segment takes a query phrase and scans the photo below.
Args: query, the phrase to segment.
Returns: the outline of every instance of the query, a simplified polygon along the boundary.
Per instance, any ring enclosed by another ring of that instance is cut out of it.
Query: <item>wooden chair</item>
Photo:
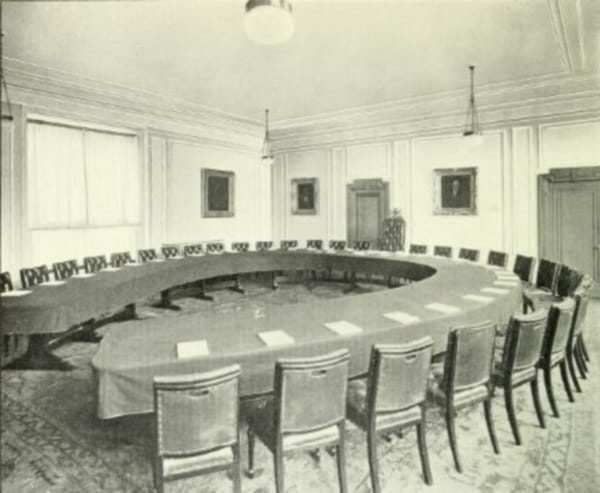
[[[501,267],[506,268],[508,261],[508,254],[504,252],[490,250],[488,254],[488,258],[487,263],[489,265],[493,265]]]
[[[26,289],[40,284],[44,282],[48,282],[50,279],[50,274],[47,265],[40,265],[40,266],[28,268],[22,268],[20,271],[21,285],[23,289]]]
[[[257,241],[255,245],[256,251],[267,251],[273,248],[273,242],[271,241]]]
[[[380,493],[377,452],[377,438],[378,434],[415,425],[423,474],[426,484],[432,485],[432,478],[425,439],[426,417],[426,391],[433,345],[433,341],[429,336],[409,343],[396,345],[384,344],[372,346],[369,372],[366,379],[354,380],[348,384],[347,418],[367,433],[367,447],[373,493]]]
[[[27,351],[28,343],[28,336],[17,334],[6,334],[2,336],[2,347],[0,351],[0,365],[3,367],[7,365]],[[14,290],[14,286],[9,272],[2,272],[0,275],[0,292],[6,292]]]
[[[545,429],[545,423],[539,397],[537,374],[537,366],[539,361],[544,335],[548,320],[548,310],[542,309],[526,315],[515,315],[510,320],[501,357],[496,362],[493,374],[493,382],[495,386],[502,387],[504,391],[505,405],[509,421],[516,444],[520,445],[522,441],[519,430],[513,400],[513,389],[525,384],[529,383],[538,420],[541,427]]]
[[[221,242],[210,242],[206,244],[206,252],[210,254],[213,253],[220,253],[224,251],[224,244]]]
[[[562,265],[556,284],[556,294],[561,298],[574,296],[584,277],[582,273],[566,265]]]
[[[479,250],[473,249],[461,248],[459,251],[459,259],[470,260],[468,261],[478,262],[480,253]]]
[[[284,455],[296,451],[335,445],[340,492],[347,492],[345,469],[345,414],[349,353],[346,349],[315,357],[278,359],[275,367],[274,388],[274,396],[265,401],[248,403],[243,409],[248,425],[248,450],[249,474],[252,478],[254,471],[254,444],[256,435],[273,454],[276,490],[277,493],[284,493]]]
[[[434,255],[437,256],[441,256],[449,258],[453,257],[452,256],[452,247],[446,246],[436,246],[438,245],[434,246]]]
[[[129,263],[134,263],[134,262],[129,252],[119,252],[110,254],[110,263],[112,267],[121,267]]]
[[[79,268],[75,259],[66,261],[53,263],[53,271],[55,279],[60,280],[64,280],[69,278],[78,273]]]
[[[308,239],[306,243],[306,248],[311,249],[322,250],[323,246],[323,240],[315,239]]]
[[[204,250],[202,244],[188,244],[190,245],[185,245],[183,248],[183,256],[192,256],[199,255],[204,253]]]
[[[280,243],[280,249],[283,250],[288,250],[293,249],[298,247],[298,241],[294,240],[282,240]]]
[[[368,241],[354,241],[352,244],[352,249],[362,251],[366,251],[370,249],[371,245],[372,244]]]
[[[155,260],[158,258],[157,253],[155,249],[142,249],[138,250],[138,257],[140,262],[145,263],[150,261]]]
[[[240,366],[235,365],[205,373],[154,377],[154,405],[156,429],[156,450],[154,464],[154,484],[158,493],[164,492],[164,482],[198,474],[222,470],[231,470],[234,492],[241,493],[241,479],[239,433],[239,412],[238,405]]]
[[[547,327],[545,332],[540,361],[538,363],[538,368],[542,370],[544,375],[544,381],[549,402],[554,416],[558,417],[560,416],[554,396],[551,377],[552,369],[558,365],[560,368],[561,376],[569,401],[573,402],[574,400],[571,390],[567,373],[567,357],[566,353],[575,309],[575,303],[573,299],[568,298],[561,302],[552,304],[550,308]]]
[[[589,294],[587,290],[581,289],[576,292],[575,297],[575,308],[573,316],[572,324],[566,348],[566,358],[569,371],[574,385],[577,392],[581,392],[581,387],[575,369],[575,365],[579,370],[582,379],[587,378],[586,374],[588,370],[585,360],[585,354],[583,338],[583,333],[589,300]]]
[[[540,259],[539,265],[535,283],[537,288],[544,290],[551,294],[555,294],[556,290],[556,285],[561,266],[555,262],[545,259]]]
[[[4,272],[0,273],[0,292],[4,292],[11,291],[14,289],[10,273],[8,272]]]
[[[235,252],[247,252],[249,249],[249,243],[247,242],[233,242],[232,245],[232,250]]]
[[[531,281],[532,273],[534,269],[535,265],[535,258],[518,254],[517,253],[514,264],[513,271],[520,278],[522,282],[529,284]]]
[[[337,251],[341,251],[345,249],[346,247],[346,241],[342,240],[330,240],[329,243],[329,248],[334,250]]]
[[[174,245],[165,245],[161,247],[162,254],[165,259],[167,259],[181,256],[180,248],[178,246]]]
[[[417,244],[412,244],[412,242],[409,248],[409,253],[414,254],[426,254],[427,252],[427,245]]]
[[[432,400],[443,407],[450,445],[457,472],[462,472],[456,440],[455,423],[455,412],[461,408],[483,402],[486,422],[494,452],[499,453],[498,445],[491,412],[492,392],[491,374],[494,345],[495,325],[491,322],[485,322],[474,325],[461,327],[450,330],[442,375],[433,374],[437,377],[432,383],[429,389],[429,395]]]

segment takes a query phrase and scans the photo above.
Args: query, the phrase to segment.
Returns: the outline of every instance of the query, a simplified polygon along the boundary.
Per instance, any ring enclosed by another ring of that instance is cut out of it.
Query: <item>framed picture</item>
[[[233,172],[209,169],[201,169],[202,209],[202,217],[234,217],[234,180],[235,176]]]
[[[292,213],[298,215],[316,215],[318,212],[318,182],[317,178],[297,178],[292,180]]]
[[[477,168],[473,167],[468,168],[440,169],[434,169],[434,214],[443,215],[477,215],[477,210],[476,201],[477,197],[476,193],[477,189]]]

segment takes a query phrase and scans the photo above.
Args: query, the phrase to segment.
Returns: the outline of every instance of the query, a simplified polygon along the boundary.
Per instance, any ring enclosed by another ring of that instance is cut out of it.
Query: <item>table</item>
[[[153,411],[152,380],[154,376],[206,371],[233,363],[241,364],[240,395],[246,397],[272,392],[274,363],[281,356],[312,356],[344,347],[350,349],[350,376],[364,375],[368,368],[370,348],[373,343],[401,343],[428,335],[434,339],[434,354],[444,353],[448,330],[455,326],[487,320],[503,323],[521,306],[522,290],[520,282],[495,287],[495,271],[480,265],[462,261],[384,252],[362,255],[350,253],[324,253],[304,251],[273,252],[253,252],[191,258],[134,268],[124,277],[121,292],[130,295],[127,299],[117,298],[118,306],[133,301],[132,295],[144,295],[196,279],[247,272],[282,270],[345,270],[384,276],[395,275],[416,281],[407,286],[349,297],[283,306],[270,306],[256,314],[247,312],[224,315],[205,313],[171,318],[126,322],[112,328],[104,337],[92,361],[98,392],[98,416],[103,419]],[[176,343],[206,339],[210,355],[189,359],[176,359]],[[291,346],[267,347],[257,336],[258,332],[282,329],[296,341]],[[340,336],[325,327],[325,323],[342,320],[350,322],[364,329],[360,334]],[[398,310],[420,318],[415,323],[403,324],[385,317],[385,313]],[[454,313],[446,313],[427,305],[433,303],[454,307]],[[491,294],[480,290],[490,287],[501,290]],[[111,279],[117,287],[117,271]],[[105,294],[108,300],[112,300],[112,294]]]

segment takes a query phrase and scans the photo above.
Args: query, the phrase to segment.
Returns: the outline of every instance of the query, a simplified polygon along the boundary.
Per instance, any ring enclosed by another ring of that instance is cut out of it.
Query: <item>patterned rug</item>
[[[457,422],[458,443],[465,471],[459,475],[454,469],[443,420],[438,409],[430,409],[428,413],[427,438],[434,485],[426,486],[422,479],[415,432],[407,429],[403,438],[381,439],[378,444],[381,484],[384,492],[545,492],[600,492],[600,369],[600,340],[592,330],[599,328],[600,303],[594,301],[588,313],[588,346],[592,360],[590,377],[582,382],[583,394],[577,394],[575,404],[567,401],[557,371],[555,386],[561,418],[551,418],[545,394],[542,388],[542,404],[547,416],[547,430],[538,426],[528,387],[516,390],[516,407],[524,444],[515,447],[507,420],[501,389],[494,399],[493,410],[501,453],[494,455],[487,433],[482,406],[459,412]],[[55,352],[77,367],[73,372],[2,371],[1,408],[2,413],[1,458],[2,492],[9,493],[152,492],[152,415],[135,416],[102,422],[94,416],[94,390],[90,362],[97,345],[71,342]],[[311,291],[301,284],[283,284],[276,292],[259,283],[249,283],[246,296],[227,291],[216,291],[217,302],[210,303],[189,297],[190,291],[180,292],[175,301],[183,308],[182,312],[156,310],[145,304],[138,309],[142,317],[172,317],[204,310],[220,311],[255,310],[270,304],[294,303],[343,296],[344,284],[317,283]],[[330,493],[338,490],[335,460],[323,450],[319,462],[306,453],[293,454],[285,460],[286,492]],[[347,473],[350,493],[370,493],[365,433],[349,425],[347,443]],[[231,491],[231,482],[223,472],[167,484],[167,492],[196,491],[206,493]],[[243,491],[249,493],[274,492],[272,457],[266,448],[257,441],[255,462],[264,472],[254,479],[243,478]],[[246,457],[245,433],[242,433],[243,461]],[[363,291],[383,288],[368,284]]]

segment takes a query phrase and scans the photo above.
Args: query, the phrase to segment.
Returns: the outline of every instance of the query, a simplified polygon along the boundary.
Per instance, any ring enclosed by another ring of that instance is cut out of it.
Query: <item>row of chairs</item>
[[[424,482],[433,483],[426,445],[426,410],[433,404],[441,406],[445,418],[449,442],[456,470],[462,472],[456,436],[455,417],[457,411],[467,406],[483,403],[486,424],[494,452],[500,453],[491,412],[491,403],[496,388],[503,388],[508,418],[516,444],[522,443],[513,400],[513,389],[529,383],[540,427],[546,426],[538,391],[537,373],[542,371],[553,416],[560,417],[552,387],[552,369],[559,365],[564,386],[570,401],[574,401],[567,372],[572,350],[582,333],[588,302],[588,291],[580,289],[576,295],[531,313],[512,316],[504,334],[499,334],[494,322],[486,322],[454,328],[449,332],[444,363],[431,365],[433,340],[427,337],[404,344],[375,344],[372,348],[367,378],[348,380],[349,351],[345,349],[318,356],[305,358],[281,358],[276,363],[274,373],[274,392],[273,397],[241,401],[241,414],[247,422],[248,454],[248,474],[253,477],[255,437],[273,453],[276,492],[284,492],[284,455],[300,450],[324,448],[333,449],[336,457],[340,492],[346,492],[345,459],[346,418],[367,433],[367,452],[373,493],[380,492],[377,450],[377,436],[415,426]],[[155,459],[155,487],[162,493],[164,481],[176,479],[182,474],[199,473],[218,468],[231,469],[235,491],[241,491],[241,473],[238,411],[240,367],[236,365],[206,373],[154,378],[154,397],[158,440]]]

